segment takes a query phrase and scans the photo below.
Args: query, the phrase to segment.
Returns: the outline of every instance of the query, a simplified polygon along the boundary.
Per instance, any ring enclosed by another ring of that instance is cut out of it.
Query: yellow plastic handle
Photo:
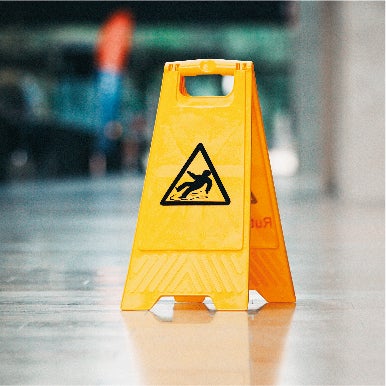
[[[208,75],[234,75],[235,70],[245,70],[253,66],[252,62],[246,61],[227,60],[221,59],[197,59],[193,60],[170,62],[165,63],[165,70],[172,71],[178,71],[181,75],[185,76]]]

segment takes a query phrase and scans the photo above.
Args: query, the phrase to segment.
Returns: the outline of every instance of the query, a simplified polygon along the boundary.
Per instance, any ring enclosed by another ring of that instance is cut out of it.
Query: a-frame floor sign
[[[202,301],[210,296],[217,310],[248,310],[249,290],[255,290],[268,302],[295,302],[295,295],[281,225],[267,148],[252,62],[205,59],[166,63],[163,78],[157,114],[130,262],[121,305],[121,310],[148,310],[163,296],[174,296],[177,301]],[[228,96],[189,96],[185,88],[184,77],[211,74],[234,76],[234,88]]]

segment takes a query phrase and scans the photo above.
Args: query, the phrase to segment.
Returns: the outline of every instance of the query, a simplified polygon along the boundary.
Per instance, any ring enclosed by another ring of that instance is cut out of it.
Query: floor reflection
[[[258,310],[246,312],[211,311],[203,303],[178,303],[161,301],[150,311],[123,312],[122,316],[127,329],[131,347],[135,351],[132,356],[136,358],[138,367],[137,373],[142,384],[230,384],[234,385],[261,384],[275,384],[279,373],[287,334],[295,307],[295,304],[266,304]]]
[[[248,317],[249,343],[250,384],[262,384],[266,385],[271,384],[279,384],[278,380],[285,348],[286,339],[296,305],[292,303],[268,303],[255,312],[250,313]]]

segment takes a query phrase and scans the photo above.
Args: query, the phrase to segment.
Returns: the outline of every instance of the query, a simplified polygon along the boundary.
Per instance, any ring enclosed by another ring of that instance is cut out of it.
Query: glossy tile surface
[[[174,304],[172,298],[164,298],[149,312],[120,312],[119,306],[128,265],[142,185],[142,179],[132,176],[105,179],[15,184],[0,187],[0,384],[180,384],[237,385],[260,384],[321,384],[384,385],[384,207],[375,205],[350,205],[316,196],[282,181],[277,184],[279,204],[291,268],[298,300],[296,306],[269,304],[253,293],[249,312],[216,312],[208,299],[202,304]]]

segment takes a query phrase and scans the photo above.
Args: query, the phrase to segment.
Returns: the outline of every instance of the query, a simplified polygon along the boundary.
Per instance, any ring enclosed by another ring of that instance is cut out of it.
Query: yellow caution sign
[[[295,296],[281,226],[258,98],[252,62],[205,59],[166,63],[163,78],[157,114],[128,273],[121,306],[122,310],[149,310],[162,296],[174,296],[177,301],[201,301],[209,295],[218,310],[247,310],[249,290],[256,290],[269,302],[295,302]],[[232,92],[226,96],[189,96],[185,88],[184,77],[210,74],[231,75],[235,78]]]

